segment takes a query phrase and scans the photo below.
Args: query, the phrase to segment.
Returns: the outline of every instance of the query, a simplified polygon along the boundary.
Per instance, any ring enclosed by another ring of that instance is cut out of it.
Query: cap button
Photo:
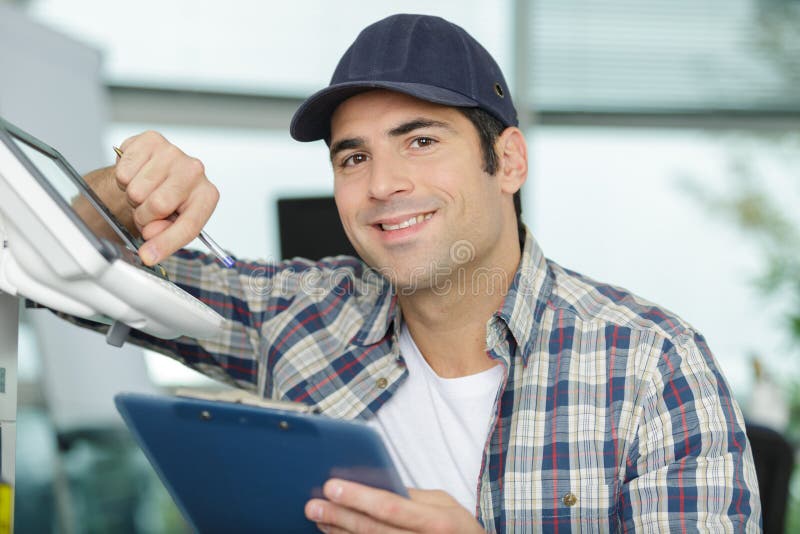
[[[577,497],[574,493],[570,492],[568,492],[563,496],[562,501],[565,506],[570,507],[574,506],[577,502]]]
[[[376,386],[381,389],[385,389],[386,388],[388,384],[388,380],[386,378],[382,377],[383,378],[379,378],[376,382]]]

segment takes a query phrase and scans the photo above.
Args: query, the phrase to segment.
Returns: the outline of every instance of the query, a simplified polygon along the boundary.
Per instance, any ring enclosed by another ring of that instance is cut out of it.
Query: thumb
[[[425,490],[410,488],[408,489],[411,500],[419,503],[437,506],[461,506],[458,502],[446,492],[439,490]]]

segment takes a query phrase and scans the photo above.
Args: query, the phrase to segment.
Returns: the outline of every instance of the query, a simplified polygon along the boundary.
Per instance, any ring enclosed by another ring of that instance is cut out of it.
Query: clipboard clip
[[[243,390],[228,390],[220,392],[207,392],[199,391],[183,388],[179,388],[174,394],[181,397],[213,401],[226,402],[246,405],[271,409],[288,411],[306,414],[318,414],[322,412],[318,407],[290,401],[279,400],[262,398]]]

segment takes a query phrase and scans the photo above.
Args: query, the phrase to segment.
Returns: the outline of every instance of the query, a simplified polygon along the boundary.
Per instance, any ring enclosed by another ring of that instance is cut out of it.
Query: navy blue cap
[[[290,133],[297,141],[311,141],[330,138],[330,119],[338,105],[352,96],[373,89],[386,89],[403,93],[434,103],[458,107],[477,107],[483,109],[501,121],[505,127],[518,125],[517,114],[507,85],[500,69],[489,53],[462,28],[439,17],[420,15],[399,14],[388,17],[365,28],[341,58],[328,87],[312,95],[298,108],[291,122]]]

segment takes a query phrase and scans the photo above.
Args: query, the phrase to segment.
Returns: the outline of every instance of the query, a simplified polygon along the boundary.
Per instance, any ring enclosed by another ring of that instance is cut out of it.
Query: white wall
[[[32,21],[16,10],[0,4],[0,115],[61,151],[75,167],[86,170],[98,167],[109,159],[101,144],[101,136],[107,121],[107,103],[100,73],[101,57],[96,50]],[[149,390],[150,387],[140,348],[126,347],[122,350],[112,348],[98,335],[66,324],[46,310],[34,310],[23,315],[33,326],[24,332],[38,335],[38,343],[20,343],[20,356],[23,369],[41,370],[40,378],[51,416],[58,430],[97,426],[119,421],[112,397],[119,390]],[[42,366],[30,365],[28,360],[41,358]],[[36,353],[24,351],[35,348]]]
[[[107,78],[117,83],[150,84],[303,96],[327,84],[337,60],[363,27],[392,13],[422,13],[443,16],[467,29],[492,52],[505,72],[511,72],[511,37],[509,33],[511,0],[441,0],[433,1],[409,0],[402,2],[359,0],[298,0],[290,2],[265,2],[257,0],[233,0],[226,2],[207,0],[140,0],[134,4],[86,0],[41,0],[31,2],[31,15],[105,49]]]
[[[782,305],[765,298],[755,290],[753,282],[764,264],[752,241],[719,213],[710,211],[679,184],[687,178],[723,193],[731,186],[731,166],[746,145],[755,153],[745,153],[761,183],[773,185],[770,191],[788,207],[799,203],[794,167],[773,141],[736,142],[736,136],[691,130],[561,128],[538,129],[532,140],[532,159],[536,185],[526,191],[528,216],[545,253],[563,265],[603,281],[622,286],[671,310],[689,321],[704,334],[738,397],[747,392],[751,381],[750,354],[757,354],[777,373],[798,368],[790,351],[780,313]]]

